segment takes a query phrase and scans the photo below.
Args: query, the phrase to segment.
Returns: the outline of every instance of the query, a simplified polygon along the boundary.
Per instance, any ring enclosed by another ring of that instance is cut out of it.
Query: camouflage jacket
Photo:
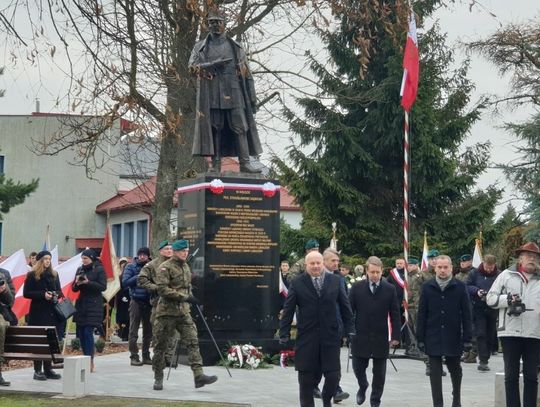
[[[409,307],[418,307],[421,292],[423,283],[433,278],[434,274],[430,273],[427,269],[422,271],[418,271],[415,275],[411,277],[409,282],[410,290]]]
[[[184,301],[191,295],[191,274],[189,266],[185,262],[181,262],[178,258],[174,257],[159,265],[159,269],[156,273],[155,280],[159,297],[156,309],[156,317],[165,316],[178,316],[190,313],[190,304]]]
[[[467,280],[469,275],[472,270],[477,270],[473,267],[466,269],[460,269],[455,273],[453,277],[460,281],[464,282],[464,284]]]
[[[161,255],[157,255],[159,256],[143,266],[138,276],[137,283],[138,286],[146,289],[150,294],[150,302],[153,307],[157,306],[158,298],[158,293],[156,281],[156,274],[158,269],[160,265],[169,259]]]
[[[289,272],[287,276],[287,280],[289,284],[297,277],[304,272],[305,272],[305,259],[301,258],[291,267]]]

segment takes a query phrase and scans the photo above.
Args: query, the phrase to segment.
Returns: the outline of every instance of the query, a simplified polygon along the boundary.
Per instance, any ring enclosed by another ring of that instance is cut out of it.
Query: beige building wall
[[[7,177],[22,182],[28,182],[35,178],[39,178],[39,188],[27,198],[24,203],[11,209],[9,213],[3,215],[0,254],[9,255],[22,247],[27,255],[30,251],[39,251],[44,244],[46,228],[50,224],[50,241],[52,246],[58,245],[60,256],[70,256],[76,253],[74,238],[103,237],[105,229],[105,217],[96,216],[95,209],[98,204],[115,195],[118,187],[118,165],[105,154],[115,155],[116,148],[107,144],[96,155],[96,160],[102,167],[93,174],[94,180],[87,178],[84,167],[72,165],[76,152],[70,148],[54,156],[35,155],[32,140],[46,140],[52,133],[67,131],[64,125],[66,116],[44,115],[28,116],[0,116],[0,155],[4,156],[4,171]],[[114,131],[121,131],[117,127]]]

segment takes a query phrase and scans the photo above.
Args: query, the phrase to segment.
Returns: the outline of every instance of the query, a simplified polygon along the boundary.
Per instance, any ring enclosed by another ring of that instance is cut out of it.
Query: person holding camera
[[[540,358],[540,249],[536,243],[528,242],[519,248],[516,252],[518,263],[501,272],[488,292],[486,300],[488,306],[499,309],[499,330],[498,334],[502,344],[505,376],[506,407],[536,407],[537,401],[538,381],[537,377]],[[521,404],[519,388],[520,360],[523,360],[523,404]]]
[[[462,371],[460,359],[463,350],[470,350],[472,346],[471,341],[472,329],[470,305],[466,285],[452,276],[452,262],[449,256],[439,255],[435,262],[435,278],[426,281],[422,287],[417,316],[417,332],[418,348],[428,356],[430,367],[430,381],[432,397],[434,407],[443,407],[442,370],[443,356],[450,373],[452,384],[453,407],[461,407],[461,393]]]
[[[58,297],[63,297],[58,274],[51,266],[52,254],[48,251],[41,251],[36,256],[36,262],[31,271],[27,273],[23,290],[23,296],[31,300],[27,321],[29,326],[55,326],[59,325],[60,321],[55,310],[55,305]],[[50,361],[34,361],[34,380],[60,379],[61,375],[54,372]]]
[[[74,315],[74,321],[76,325],[77,336],[80,341],[83,354],[91,357],[91,372],[95,372],[94,355],[94,329],[102,325],[103,317],[103,305],[102,292],[105,291],[107,284],[104,269],[99,261],[95,252],[91,249],[86,249],[81,254],[82,265],[77,269],[75,278],[72,284],[72,290],[80,293],[75,305],[76,311]]]
[[[498,273],[495,256],[487,254],[478,268],[472,270],[469,274],[466,283],[468,292],[471,299],[473,315],[473,324],[474,332],[477,342],[479,361],[478,370],[484,372],[490,370],[488,364],[496,335],[497,325],[497,311],[488,306],[486,302],[486,296],[498,275]]]

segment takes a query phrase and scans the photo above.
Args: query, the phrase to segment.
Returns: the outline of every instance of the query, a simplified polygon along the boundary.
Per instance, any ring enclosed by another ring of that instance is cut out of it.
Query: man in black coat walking
[[[469,350],[473,347],[470,342],[472,333],[471,313],[468,295],[465,284],[452,277],[452,263],[450,257],[441,254],[437,259],[435,265],[435,278],[425,282],[422,288],[417,318],[417,336],[419,349],[428,355],[431,368],[430,375],[431,390],[434,407],[443,407],[442,378],[442,358],[444,357],[452,379],[453,398],[452,407],[461,407],[460,394],[462,375],[460,359],[463,350]]]
[[[323,407],[331,406],[331,400],[336,392],[340,377],[340,355],[341,335],[336,307],[339,307],[345,332],[350,333],[352,328],[352,314],[348,298],[339,277],[324,271],[323,256],[317,252],[309,252],[305,259],[306,273],[302,274],[292,281],[284,308],[279,330],[280,343],[285,346],[289,340],[292,321],[295,311],[297,316],[297,334],[295,352],[295,368],[298,372],[298,377],[300,392],[300,407],[314,407],[313,389],[320,371],[326,377],[322,392]]]
[[[389,353],[389,345],[388,319],[390,315],[391,327],[391,337],[390,346],[397,347],[400,343],[400,316],[399,305],[395,287],[391,284],[381,279],[383,265],[381,260],[376,256],[372,256],[367,259],[366,272],[368,279],[355,283],[350,290],[350,301],[352,310],[355,316],[355,325],[356,335],[353,337],[351,351],[353,358],[353,369],[359,385],[359,389],[356,396],[357,405],[363,404],[366,397],[366,391],[369,385],[366,375],[366,369],[369,363],[369,359],[373,359],[373,369],[372,390],[370,398],[371,406],[376,407],[380,406],[385,382],[386,370],[386,364]]]

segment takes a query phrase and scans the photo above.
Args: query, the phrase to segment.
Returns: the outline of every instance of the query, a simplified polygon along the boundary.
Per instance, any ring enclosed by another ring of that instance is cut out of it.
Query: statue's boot
[[[240,172],[258,174],[262,172],[262,170],[257,168],[250,163],[249,158],[247,160],[243,159],[240,160]]]
[[[210,170],[209,168],[209,172],[216,173],[220,173],[221,171],[221,158],[218,156],[214,156],[212,159],[212,164]]]

